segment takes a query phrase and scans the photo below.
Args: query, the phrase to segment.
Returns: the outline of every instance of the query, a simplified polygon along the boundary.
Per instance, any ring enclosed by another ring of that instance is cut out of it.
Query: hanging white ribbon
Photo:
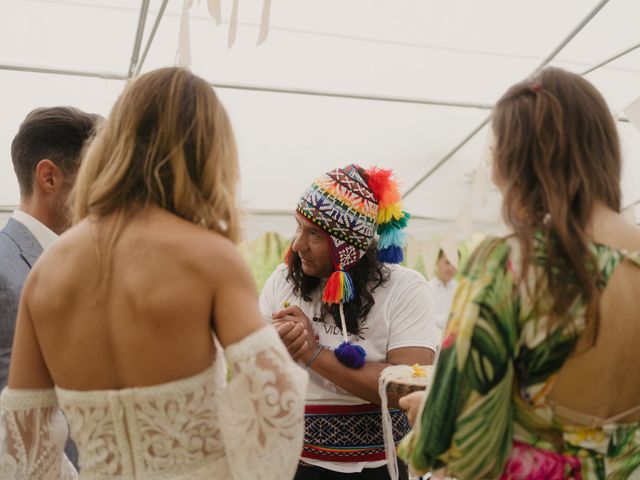
[[[262,12],[260,29],[258,38],[257,42],[257,46],[258,46],[265,42],[269,34],[270,13],[271,7],[271,0],[264,0]]]
[[[234,44],[236,40],[237,35],[238,17],[239,0],[233,0],[232,12],[231,15],[228,36],[228,48],[231,48]]]
[[[640,130],[640,97],[639,97],[623,110],[629,120],[639,132]]]
[[[420,257],[420,246],[418,241],[412,236],[410,236],[407,241],[407,244],[405,250],[405,255],[406,265],[408,268],[415,269],[417,265],[418,261]]]
[[[429,278],[433,277],[435,270],[435,266],[437,259],[439,248],[438,243],[433,239],[432,239],[422,244],[421,253],[422,258],[425,270]]]
[[[221,23],[221,5],[220,0],[208,0],[207,5],[209,13],[214,21],[216,26],[219,26]]]
[[[454,267],[458,268],[458,254],[457,241],[453,228],[446,231],[441,240],[441,248],[449,261]]]
[[[462,209],[457,217],[455,221],[455,225],[460,229],[465,237],[469,237],[472,235],[474,228],[471,209],[472,201],[474,196],[473,193],[465,203]],[[447,255],[451,262],[453,263],[452,259]]]
[[[191,63],[190,29],[189,20],[189,10],[192,4],[192,0],[184,0],[181,16],[179,34],[179,38],[176,64],[180,67],[188,67]]]

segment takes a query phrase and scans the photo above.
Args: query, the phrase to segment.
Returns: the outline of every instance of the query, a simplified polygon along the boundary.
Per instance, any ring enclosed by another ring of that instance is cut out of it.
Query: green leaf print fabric
[[[552,302],[550,295],[543,295],[535,303],[529,292],[545,291],[544,285],[536,282],[547,282],[541,273],[546,261],[543,241],[540,233],[534,241],[534,261],[527,280],[533,288],[527,289],[519,274],[520,262],[519,245],[515,239],[488,239],[479,246],[462,274],[443,341],[433,384],[425,406],[415,428],[399,445],[399,455],[419,473],[445,468],[448,474],[460,479],[578,479],[631,478],[633,471],[640,479],[640,430],[637,424],[608,426],[598,429],[564,425],[556,420],[546,398],[556,374],[573,350],[585,326],[586,300],[578,295],[569,311],[573,321],[571,325],[548,325]],[[598,262],[602,289],[620,262],[626,258],[640,267],[640,257],[592,243],[591,250]]]

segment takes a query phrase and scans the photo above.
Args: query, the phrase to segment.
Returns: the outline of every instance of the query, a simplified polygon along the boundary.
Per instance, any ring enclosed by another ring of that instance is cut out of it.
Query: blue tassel
[[[402,247],[392,245],[378,251],[378,260],[384,263],[388,263],[395,264],[402,262],[404,257]]]
[[[365,363],[366,351],[359,345],[354,345],[344,340],[334,351],[336,357],[341,363],[350,368],[361,368]]]
[[[406,243],[406,231],[402,230],[390,230],[380,234],[378,245],[378,249],[381,250],[385,249],[390,246],[396,246],[403,247]]]

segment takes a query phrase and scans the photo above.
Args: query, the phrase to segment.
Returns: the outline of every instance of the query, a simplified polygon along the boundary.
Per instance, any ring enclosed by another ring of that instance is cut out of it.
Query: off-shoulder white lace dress
[[[226,383],[226,364],[220,355],[209,369],[192,377],[156,386],[115,390],[80,392],[58,388],[38,391],[5,389],[0,397],[0,479],[58,480],[169,479],[190,480],[221,479],[250,480],[259,479],[284,480],[293,478],[303,442],[303,418],[307,373],[295,365],[272,327],[266,327],[225,349],[225,356],[231,368],[233,379]],[[65,415],[80,454],[80,475],[63,454],[68,430]]]

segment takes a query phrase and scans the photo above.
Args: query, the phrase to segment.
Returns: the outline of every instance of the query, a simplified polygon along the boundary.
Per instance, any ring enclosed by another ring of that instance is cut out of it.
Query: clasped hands
[[[302,311],[298,306],[291,306],[280,310],[272,314],[273,324],[281,339],[294,360],[306,364],[316,348],[318,344],[310,320]],[[403,397],[399,401],[400,407],[407,411],[408,417],[411,424],[414,424],[420,407],[424,400],[425,392],[415,392]]]
[[[309,319],[298,306],[291,306],[272,313],[273,324],[282,341],[288,350],[292,358],[296,361],[306,364],[312,355],[318,343],[315,337],[315,334]]]

